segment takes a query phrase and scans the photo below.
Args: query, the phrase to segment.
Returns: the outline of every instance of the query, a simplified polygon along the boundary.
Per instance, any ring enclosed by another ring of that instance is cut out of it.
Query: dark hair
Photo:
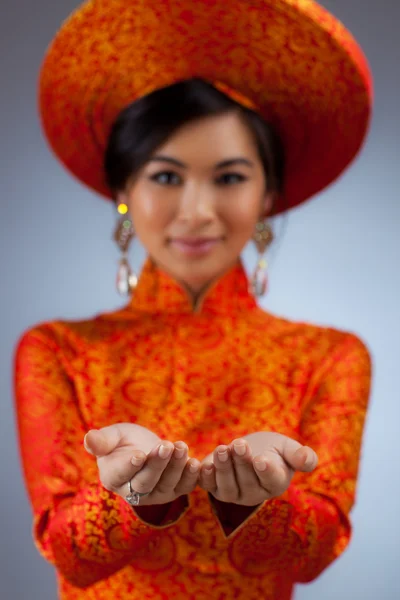
[[[157,148],[161,145],[178,129],[187,123],[204,117],[232,112],[238,113],[253,133],[266,176],[268,190],[281,195],[283,191],[284,175],[284,154],[281,141],[271,125],[263,120],[258,114],[240,105],[208,83],[200,79],[189,79],[158,90],[132,103],[119,114],[111,130],[105,154],[104,166],[107,185],[114,194],[124,189],[128,180],[142,168]]]

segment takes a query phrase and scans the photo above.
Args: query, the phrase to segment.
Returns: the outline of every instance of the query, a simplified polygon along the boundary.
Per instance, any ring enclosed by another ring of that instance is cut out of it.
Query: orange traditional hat
[[[372,82],[367,62],[359,46],[342,24],[313,0],[89,0],[74,12],[63,25],[48,49],[40,75],[40,110],[45,132],[52,148],[61,161],[79,180],[106,197],[111,197],[103,172],[103,156],[111,126],[120,111],[130,103],[153,91],[181,80],[197,77],[209,81],[243,104],[256,110],[267,120],[273,123],[283,139],[287,160],[287,177],[284,202],[276,206],[276,213],[299,204],[320,191],[337,178],[359,151],[368,128],[372,99]]]

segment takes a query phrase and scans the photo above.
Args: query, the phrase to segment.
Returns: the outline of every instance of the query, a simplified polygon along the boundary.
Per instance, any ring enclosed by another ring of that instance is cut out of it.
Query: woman
[[[353,334],[275,317],[259,309],[255,300],[266,288],[264,254],[272,238],[268,218],[308,199],[338,176],[357,153],[366,132],[371,102],[368,68],[354,40],[334,18],[310,0],[246,2],[219,3],[205,0],[150,3],[92,0],[79,9],[63,26],[48,51],[41,75],[41,107],[45,132],[58,157],[82,182],[115,201],[121,217],[114,235],[122,252],[118,286],[132,293],[126,308],[85,321],[45,323],[25,333],[18,347],[16,365],[16,395],[23,466],[35,518],[34,535],[39,550],[57,569],[60,599],[212,598],[290,599],[295,583],[313,580],[347,547],[351,532],[349,513],[354,501],[362,435],[370,386],[370,357],[363,343]],[[138,281],[130,270],[125,253],[135,233],[150,254]],[[249,283],[240,261],[240,252],[251,238],[256,244],[260,258]]]

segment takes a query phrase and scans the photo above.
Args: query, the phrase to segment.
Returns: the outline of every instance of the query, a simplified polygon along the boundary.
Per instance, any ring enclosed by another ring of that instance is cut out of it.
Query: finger
[[[292,468],[287,465],[285,465],[279,457],[274,458],[272,454],[270,456],[260,455],[254,458],[253,463],[255,473],[259,481],[259,485],[272,497],[281,495],[288,488],[294,472]]]
[[[217,488],[216,483],[215,470],[214,466],[212,462],[206,462],[202,464],[200,474],[199,483],[202,488],[206,491],[210,493],[216,493]]]
[[[191,493],[195,487],[198,481],[200,471],[201,463],[196,459],[189,459],[186,464],[184,469],[180,480],[175,489],[175,494],[178,496]]]
[[[288,437],[284,436],[281,452],[281,456],[289,466],[295,470],[305,472],[309,472],[314,470],[318,462],[318,458],[315,452],[309,446],[304,446],[295,440]]]
[[[128,451],[123,453],[112,453],[104,457],[98,458],[98,462],[100,481],[105,488],[112,491],[117,491],[135,476],[141,469],[145,463],[146,459],[146,454],[138,450],[133,453]]]
[[[221,501],[234,502],[239,496],[239,491],[229,447],[225,446],[218,446],[214,452],[213,460],[215,468],[215,474],[218,497]]]
[[[239,496],[241,499],[246,496],[246,494],[252,490],[259,488],[260,484],[253,465],[251,450],[245,439],[238,439],[233,441],[230,447],[237,483],[239,490]]]
[[[84,439],[84,446],[87,451],[97,457],[105,456],[113,451],[122,441],[123,435],[118,424],[105,427],[99,430],[90,430],[86,435]]]
[[[162,494],[171,494],[178,484],[182,476],[188,457],[188,446],[183,442],[176,442],[174,445],[174,450],[168,463],[161,475],[156,487],[158,492]]]
[[[307,446],[303,446],[295,452],[291,461],[292,467],[296,470],[304,472],[311,472],[317,467],[318,463],[318,457],[315,451],[311,448]]]
[[[165,441],[155,447],[149,454],[143,468],[132,478],[131,483],[132,489],[139,493],[145,493],[152,492],[155,488],[161,476],[168,464],[174,450],[174,446],[171,442]]]

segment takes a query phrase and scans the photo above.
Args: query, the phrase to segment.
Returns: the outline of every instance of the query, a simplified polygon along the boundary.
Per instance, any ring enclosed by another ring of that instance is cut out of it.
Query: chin
[[[155,259],[159,265],[175,279],[184,283],[192,289],[200,289],[223,274],[233,266],[240,256],[234,255],[229,257],[225,255],[221,256],[221,252],[210,252],[204,255],[196,256],[178,256],[174,253],[166,252],[164,248],[160,254],[160,260]]]
[[[232,263],[228,263],[219,261],[188,261],[186,265],[178,264],[172,273],[176,273],[177,278],[184,282],[192,289],[200,289],[202,288],[220,276],[231,267]]]

